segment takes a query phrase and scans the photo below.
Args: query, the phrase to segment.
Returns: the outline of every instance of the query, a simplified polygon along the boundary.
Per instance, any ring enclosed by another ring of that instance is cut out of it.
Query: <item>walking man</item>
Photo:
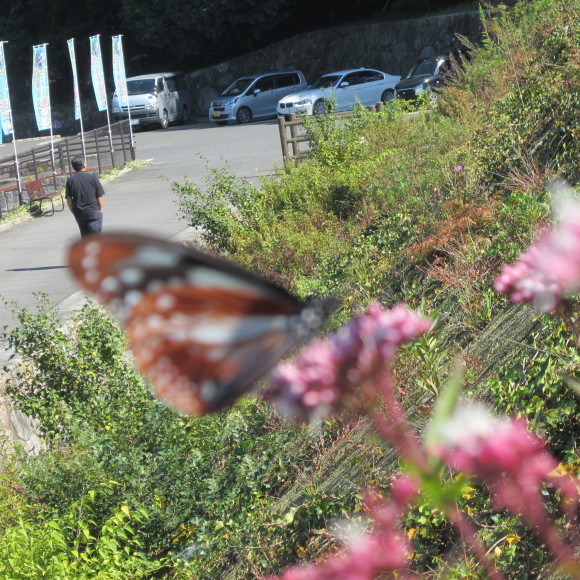
[[[87,166],[85,159],[79,156],[74,156],[71,161],[72,168],[76,172],[68,177],[66,184],[66,198],[69,209],[73,214],[77,222],[82,237],[92,234],[101,232],[102,228],[103,197],[104,191],[99,179],[93,174],[86,172]]]

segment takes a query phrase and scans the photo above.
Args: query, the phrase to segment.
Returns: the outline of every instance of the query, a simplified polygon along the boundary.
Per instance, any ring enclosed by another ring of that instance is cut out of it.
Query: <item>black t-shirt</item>
[[[69,176],[66,183],[66,197],[72,199],[73,211],[78,214],[89,214],[99,210],[97,198],[104,196],[104,190],[99,180],[94,174],[83,171],[79,171]]]

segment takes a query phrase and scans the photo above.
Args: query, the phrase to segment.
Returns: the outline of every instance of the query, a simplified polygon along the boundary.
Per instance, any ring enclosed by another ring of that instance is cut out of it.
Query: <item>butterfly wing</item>
[[[116,311],[126,326],[138,369],[151,380],[155,394],[178,410],[191,414],[215,411],[230,404],[293,348],[319,328],[325,317],[325,304],[306,305],[284,290],[234,265],[180,245],[145,236],[126,234],[103,234],[76,242],[69,251],[69,261],[73,275],[83,288]]]

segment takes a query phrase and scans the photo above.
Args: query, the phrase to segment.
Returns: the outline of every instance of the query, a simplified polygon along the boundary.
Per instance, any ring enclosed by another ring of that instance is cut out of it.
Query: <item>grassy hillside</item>
[[[399,103],[375,115],[362,110],[339,123],[331,116],[305,121],[313,149],[309,159],[297,166],[282,166],[277,176],[264,178],[259,188],[232,175],[226,167],[213,169],[203,192],[193,183],[175,184],[186,220],[203,228],[209,248],[277,281],[303,297],[336,294],[343,306],[328,324],[334,328],[377,299],[388,307],[402,301],[437,320],[433,331],[403,348],[395,367],[397,389],[412,423],[421,430],[457,356],[466,362],[464,397],[485,399],[500,412],[524,416],[534,431],[546,437],[563,470],[578,470],[577,403],[563,376],[580,377],[580,354],[569,324],[512,304],[492,288],[502,263],[511,263],[534,240],[540,223],[551,221],[549,183],[559,175],[576,187],[579,177],[578,0],[532,0],[485,16],[486,39],[432,111],[426,105],[410,119]],[[78,324],[65,333],[51,304],[41,297],[37,314],[19,311],[21,325],[9,339],[29,362],[21,379],[10,386],[18,407],[41,421],[48,450],[37,458],[4,457],[0,492],[0,577],[20,578],[260,578],[293,563],[320,558],[342,545],[329,523],[360,512],[360,488],[370,484],[386,490],[400,462],[392,448],[375,436],[365,419],[332,418],[307,428],[287,424],[263,401],[248,397],[226,413],[197,420],[183,418],[155,403],[126,361],[124,340],[116,325],[95,308],[81,311]],[[518,518],[492,508],[485,485],[466,482],[459,504],[476,524],[481,541],[509,578],[531,578],[550,570],[551,553]],[[427,496],[421,496],[405,516],[405,529],[414,546],[410,567],[428,577],[480,578],[485,576],[448,521]],[[549,507],[559,519],[556,494],[549,493]]]

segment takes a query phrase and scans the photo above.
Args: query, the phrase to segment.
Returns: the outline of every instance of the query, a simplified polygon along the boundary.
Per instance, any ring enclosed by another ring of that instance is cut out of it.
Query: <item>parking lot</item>
[[[187,228],[187,224],[177,216],[176,200],[171,188],[171,183],[187,179],[200,184],[207,173],[207,167],[221,167],[225,161],[235,174],[257,182],[259,174],[272,173],[275,164],[283,163],[277,123],[274,119],[245,125],[230,125],[219,127],[207,122],[171,127],[165,131],[154,130],[135,133],[138,159],[151,160],[151,164],[141,169],[129,171],[105,186],[104,230],[135,230],[165,237],[177,236]],[[68,244],[79,236],[75,221],[66,208],[50,216],[41,217],[0,232],[0,296],[9,301],[15,299],[21,305],[30,306],[35,303],[33,292],[47,292],[52,301],[60,303],[77,290],[68,274],[65,256]],[[14,324],[11,314],[2,303],[0,307],[0,327]],[[11,155],[12,143],[0,145],[0,155]],[[19,145],[19,149],[29,148],[36,143],[31,141]]]

